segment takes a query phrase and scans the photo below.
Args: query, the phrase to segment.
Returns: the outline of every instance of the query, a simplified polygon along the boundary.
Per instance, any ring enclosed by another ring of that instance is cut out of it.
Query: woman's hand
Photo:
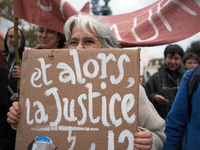
[[[138,128],[138,133],[137,131],[134,135],[134,150],[150,150],[152,148],[153,140],[151,132],[147,130],[143,131],[139,129]]]
[[[17,128],[20,115],[21,112],[19,102],[13,102],[12,105],[13,106],[9,108],[9,112],[7,113],[8,119],[7,117],[7,122],[13,126],[15,128]]]

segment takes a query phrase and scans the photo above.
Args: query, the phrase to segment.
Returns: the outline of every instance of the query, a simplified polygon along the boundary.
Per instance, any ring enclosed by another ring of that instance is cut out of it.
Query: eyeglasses
[[[38,30],[38,34],[41,35],[45,32],[47,35],[51,35],[57,33],[57,32],[49,29],[39,28]]]
[[[7,37],[11,39],[14,38],[14,35],[9,34]],[[18,35],[18,39],[21,39],[21,36]]]
[[[86,49],[89,49],[94,48],[94,47],[96,43],[94,42],[98,40],[91,38],[86,38],[82,40],[81,43],[82,47]],[[67,42],[67,47],[70,48],[75,48],[80,44],[78,43],[81,42],[76,39],[72,39],[68,41]]]

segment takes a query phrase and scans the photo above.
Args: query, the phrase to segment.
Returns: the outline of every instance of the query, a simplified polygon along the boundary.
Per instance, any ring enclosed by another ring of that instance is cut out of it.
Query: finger
[[[15,123],[15,121],[11,120],[8,118],[7,117],[7,122],[13,126],[15,128],[17,128],[18,122]]]
[[[14,71],[12,71],[12,75],[15,79],[18,75],[19,77],[19,73]]]
[[[134,141],[135,144],[146,145],[151,145],[153,141],[153,139],[151,138],[135,138]]]
[[[19,70],[21,69],[19,66],[15,65],[13,68],[13,70],[16,70],[14,71]]]
[[[15,73],[16,74],[20,72],[20,70],[15,69],[11,71],[13,72],[11,73]]]
[[[16,66],[13,67],[12,72],[17,72],[21,71],[21,67],[16,65]]]
[[[144,150],[148,149],[147,150],[151,149],[153,141],[152,135],[150,131],[146,130],[147,131],[143,131],[139,129],[137,130],[139,131],[135,133],[134,138],[135,136],[134,141],[134,149],[141,150],[139,149]]]
[[[13,95],[10,99],[10,101],[18,101],[19,98],[18,95]]]
[[[12,103],[12,106],[16,112],[20,113],[21,111],[20,107],[19,102],[16,102]]]
[[[15,69],[19,69],[20,67],[17,65],[14,66]]]
[[[7,120],[8,123],[12,125],[14,125],[18,124],[18,121],[20,121],[15,119],[17,118],[12,119],[14,118],[10,117],[8,117]],[[9,116],[9,114],[7,115]]]
[[[18,98],[18,95],[14,95],[14,99]]]
[[[168,100],[164,98],[164,99],[161,100],[161,104],[165,104],[169,103],[169,100]]]
[[[168,99],[164,99],[166,103],[169,103],[169,100]]]
[[[14,96],[13,95],[10,99],[10,101],[13,101],[14,100]]]
[[[135,144],[134,147],[134,149],[139,150],[150,150],[151,149],[151,145],[147,145]]]
[[[12,70],[12,74],[14,74],[18,72],[16,71],[18,70],[14,69]]]
[[[19,95],[15,93],[16,94],[12,95],[10,99],[13,99]]]
[[[19,118],[19,114],[21,113],[19,113],[12,107],[10,107],[9,110],[9,117],[14,117]]]
[[[136,132],[134,136],[136,138],[151,138],[152,136],[151,132],[147,130],[143,131],[139,129],[138,128],[139,132]]]
[[[19,78],[21,78],[21,75],[16,74],[12,74],[12,77],[16,79]]]
[[[7,113],[8,118],[8,120],[7,118],[8,123],[12,124],[16,124],[19,120],[19,116],[18,115],[14,115],[10,112]]]

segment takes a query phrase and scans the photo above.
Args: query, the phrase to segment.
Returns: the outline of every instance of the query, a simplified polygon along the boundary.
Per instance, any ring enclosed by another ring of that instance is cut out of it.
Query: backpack
[[[188,103],[188,113],[189,119],[191,118],[191,114],[192,106],[191,102],[193,94],[196,90],[199,84],[200,80],[200,65],[198,65],[194,70],[191,75],[189,79],[187,87]]]

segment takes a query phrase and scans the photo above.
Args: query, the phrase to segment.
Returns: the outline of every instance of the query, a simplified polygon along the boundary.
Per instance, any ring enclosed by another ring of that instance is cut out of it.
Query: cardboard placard
[[[16,150],[27,149],[82,149],[86,150],[93,149],[125,149],[129,148],[133,149],[134,143],[134,138],[133,136],[137,129],[137,123],[139,88],[139,73],[140,49],[106,49],[84,50],[69,50],[65,49],[39,50],[33,49],[24,52],[22,64],[22,72],[20,94],[20,102],[21,112],[20,119],[17,130],[16,145]]]

